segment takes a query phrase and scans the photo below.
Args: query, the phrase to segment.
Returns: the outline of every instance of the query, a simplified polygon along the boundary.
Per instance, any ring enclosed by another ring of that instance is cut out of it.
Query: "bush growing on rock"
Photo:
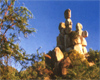
[[[72,66],[79,66],[84,64],[88,66],[88,62],[85,58],[85,56],[79,53],[75,50],[71,50],[68,52],[69,56],[69,57],[72,63]]]

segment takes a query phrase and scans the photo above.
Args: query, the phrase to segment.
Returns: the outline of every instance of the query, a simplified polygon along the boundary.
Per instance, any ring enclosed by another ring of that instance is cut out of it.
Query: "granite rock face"
[[[56,47],[54,50],[57,61],[61,61],[64,57],[63,53],[62,52],[59,47]]]
[[[68,9],[66,11],[65,9],[64,15],[66,19],[71,18],[71,11],[72,10]]]
[[[71,63],[71,61],[68,56],[67,58],[63,59],[60,64],[61,66],[61,73],[62,75],[66,75],[67,73],[67,69],[70,65]]]

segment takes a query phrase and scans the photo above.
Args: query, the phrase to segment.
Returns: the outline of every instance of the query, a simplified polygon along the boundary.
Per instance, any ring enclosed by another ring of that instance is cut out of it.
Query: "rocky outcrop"
[[[71,61],[69,57],[64,58],[66,57],[64,55],[63,52],[67,52],[73,49],[74,50],[81,54],[83,56],[84,56],[82,59],[83,60],[85,59],[85,54],[87,53],[87,48],[86,50],[87,43],[85,38],[88,37],[88,32],[86,31],[81,30],[83,29],[83,28],[82,24],[78,22],[76,25],[76,30],[74,31],[72,31],[72,24],[71,15],[71,11],[72,10],[68,9],[64,12],[65,20],[66,18],[65,23],[63,22],[60,23],[58,29],[59,27],[59,31],[60,33],[57,37],[57,46],[53,49],[55,50],[51,51],[46,55],[45,56],[45,61],[47,65],[51,67],[54,71],[54,74],[57,75],[63,75],[63,76],[67,74],[67,68],[71,65]]]
[[[88,32],[86,31],[81,30],[83,29],[83,27],[81,23],[77,23],[76,26],[76,30],[77,31],[72,31],[72,20],[70,19],[71,17],[71,11],[72,10],[68,9],[64,12],[65,20],[66,18],[65,23],[63,22],[62,21],[59,25],[59,29],[60,33],[58,37],[57,38],[57,46],[61,48],[61,50],[67,51],[71,49],[73,49],[77,51],[82,54],[86,54],[87,52],[87,48],[86,50],[87,43],[85,38],[88,37]],[[76,38],[72,38],[75,37],[75,36],[77,35],[77,37]],[[74,32],[75,34],[72,33]],[[69,35],[72,34],[74,35]]]

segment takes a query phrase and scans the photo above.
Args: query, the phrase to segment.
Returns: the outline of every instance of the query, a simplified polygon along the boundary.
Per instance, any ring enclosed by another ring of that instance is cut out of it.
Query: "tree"
[[[26,59],[27,59],[29,58],[25,55],[26,53],[24,49],[18,46],[20,45],[16,44],[16,41],[20,40],[18,38],[18,34],[24,34],[24,37],[27,37],[27,35],[33,33],[31,32],[35,32],[35,29],[34,28],[30,28],[28,27],[29,25],[28,20],[32,18],[33,17],[32,14],[26,7],[20,6],[17,7],[14,5],[16,1],[14,0],[0,0],[1,7],[0,8],[0,16],[1,14],[0,19],[0,58],[7,56],[5,57],[7,57],[6,64],[8,67],[8,58],[13,57],[15,61],[19,61],[21,63]],[[10,31],[12,32],[9,32]],[[18,33],[15,33],[16,32]]]
[[[18,71],[14,68],[10,66],[6,67],[7,66],[3,65],[1,66],[0,67],[0,71],[1,75],[0,73],[0,79],[20,79],[18,73]]]

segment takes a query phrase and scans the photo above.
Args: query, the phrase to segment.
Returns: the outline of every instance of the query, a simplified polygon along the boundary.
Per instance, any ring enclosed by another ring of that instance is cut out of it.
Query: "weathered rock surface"
[[[72,48],[75,50],[82,54],[83,54],[82,47],[82,45],[81,44],[77,44]]]
[[[65,30],[66,34],[70,33],[72,30],[72,23],[71,19],[66,19],[65,23],[66,29]]]
[[[87,43],[85,38],[83,36],[81,42],[82,40],[82,46],[85,46],[83,47],[87,46]]]
[[[65,29],[66,27],[64,22],[61,22],[59,25],[59,30]]]
[[[71,59],[70,61],[69,57],[68,57],[64,59],[60,62],[61,67],[61,71],[62,75],[66,75],[67,73],[67,69],[70,65],[71,63]]]
[[[82,29],[83,27],[81,23],[77,23],[76,26],[76,31],[80,37],[81,35],[82,37],[82,31],[83,33]]]
[[[70,41],[70,37],[67,35],[65,35],[64,38],[64,45],[65,51],[67,47],[68,48],[70,46],[71,42]]]
[[[64,36],[60,34],[59,35],[57,38],[57,46],[63,49],[64,47]]]
[[[85,46],[84,48],[82,45],[82,50],[84,54],[87,54],[87,50]]]
[[[69,9],[65,10],[64,15],[66,19],[72,18],[71,17],[71,11],[72,10]]]
[[[63,75],[63,76],[67,74],[67,69],[71,64],[71,59],[70,61],[69,57],[68,57],[64,59],[59,62],[58,61],[55,65],[54,72],[55,75],[61,75],[59,76]]]
[[[58,37],[57,38],[57,46],[61,48],[62,50],[64,47],[64,41],[65,29],[66,28],[65,23],[61,22],[59,25],[59,29],[60,33]]]
[[[85,37],[88,37],[88,32],[86,31],[82,31],[83,26],[82,25],[81,23],[77,23],[76,26],[76,31],[80,37],[81,41],[82,48],[81,46],[82,50],[82,52],[80,53],[82,53],[86,54],[87,52],[87,48],[86,50],[87,43]],[[79,51],[77,50],[79,53],[80,51],[80,50],[79,48]]]
[[[59,47],[56,47],[54,50],[57,61],[61,61],[64,57],[63,53],[62,52]]]
[[[84,38],[88,37],[88,32],[87,31],[83,31],[82,34],[82,35]]]

